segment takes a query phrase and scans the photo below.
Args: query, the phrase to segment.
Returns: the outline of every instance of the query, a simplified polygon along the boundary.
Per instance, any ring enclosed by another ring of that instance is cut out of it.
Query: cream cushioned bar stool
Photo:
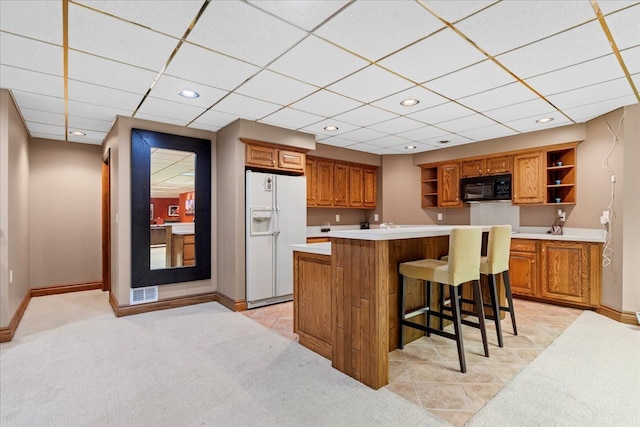
[[[456,340],[461,372],[466,373],[466,366],[461,328],[462,324],[458,297],[460,285],[469,282],[473,283],[476,312],[478,323],[469,325],[480,329],[484,347],[485,356],[489,357],[484,318],[483,307],[479,284],[482,231],[481,227],[468,227],[464,228],[454,228],[451,232],[449,239],[449,262],[433,259],[425,259],[401,263],[399,267],[399,272],[402,277],[399,300],[400,335],[398,348],[402,349],[404,345],[404,326],[415,328],[426,332],[428,337],[431,333],[447,338]],[[422,308],[409,313],[405,313],[405,301],[407,278],[412,278],[424,281],[425,285],[426,305]],[[452,316],[430,308],[431,282],[447,285],[451,296],[451,306]],[[440,329],[430,328],[430,316],[447,319],[453,322],[454,330],[453,334]],[[406,319],[425,313],[426,319],[425,326]]]
[[[517,330],[510,283],[509,268],[509,261],[511,237],[511,225],[491,226],[489,233],[487,247],[487,256],[481,257],[480,268],[480,274],[488,276],[488,285],[491,299],[490,303],[484,303],[484,307],[491,307],[493,316],[487,318],[494,320],[499,347],[503,347],[503,339],[500,318],[500,311],[508,311],[510,314],[514,335],[517,335]],[[498,301],[497,284],[496,275],[502,273],[506,299],[508,306],[500,306]],[[473,301],[460,298],[460,301],[466,303],[473,303]],[[441,259],[446,262],[449,258],[446,256]]]

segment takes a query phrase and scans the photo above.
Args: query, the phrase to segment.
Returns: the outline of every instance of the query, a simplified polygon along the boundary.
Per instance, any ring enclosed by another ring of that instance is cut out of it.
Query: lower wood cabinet
[[[529,296],[542,301],[554,303],[561,303],[588,308],[600,307],[601,297],[601,258],[602,244],[590,242],[577,242],[550,240],[540,240],[512,239],[510,259],[510,276],[513,295]]]
[[[331,291],[331,256],[294,251],[294,332],[299,335],[299,343],[331,360],[332,350],[332,323],[331,314],[332,310]]]

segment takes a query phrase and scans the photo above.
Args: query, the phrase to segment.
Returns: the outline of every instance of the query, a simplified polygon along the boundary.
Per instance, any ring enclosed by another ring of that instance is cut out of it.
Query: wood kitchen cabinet
[[[512,158],[514,162],[512,182],[512,200],[513,204],[540,204],[544,203],[545,184],[544,179],[545,168],[544,165],[544,155],[542,151],[516,155]]]
[[[316,159],[316,189],[317,199],[316,206],[325,207],[333,206],[334,192],[334,165],[332,161],[328,160]]]
[[[365,208],[375,208],[377,203],[377,173],[376,169],[372,168],[365,168],[364,171],[364,204],[363,202]]]
[[[315,175],[311,183],[308,177],[307,186],[307,207],[315,207],[363,208],[370,209],[376,207],[377,187],[377,168],[369,165],[359,164],[322,158],[307,157],[307,170],[315,169]]]
[[[551,204],[577,204],[576,193],[577,161],[576,147],[574,145],[569,147],[550,150],[546,151],[546,203]]]
[[[339,163],[334,163],[334,201],[333,205],[337,207],[345,207],[349,206],[349,167],[347,164]]]
[[[317,202],[317,184],[316,180],[317,168],[316,160],[312,158],[307,158],[305,167],[306,187],[306,200],[307,206],[316,206]]]
[[[524,295],[531,296],[536,294],[537,288],[537,267],[536,260],[537,256],[536,249],[536,240],[512,239],[511,244],[511,249],[509,262],[510,282],[513,295]]]
[[[460,163],[441,164],[438,168],[438,207],[462,207],[462,202],[460,198]]]
[[[364,171],[363,167],[354,165],[349,165],[349,207],[364,207]]]
[[[506,155],[466,160],[461,162],[461,178],[490,175],[505,174],[511,172],[511,156]]]
[[[293,150],[287,147],[282,147],[271,144],[256,141],[241,139],[246,144],[246,153],[245,164],[249,167],[255,167],[261,169],[277,170],[304,173],[306,164],[306,156],[304,152]]]
[[[438,207],[438,166],[421,166],[421,208],[429,208]]]

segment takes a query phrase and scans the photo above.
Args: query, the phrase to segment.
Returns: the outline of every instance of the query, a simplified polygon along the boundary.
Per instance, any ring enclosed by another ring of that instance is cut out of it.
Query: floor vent
[[[158,289],[157,285],[152,287],[130,289],[130,304],[133,305],[143,303],[154,302],[158,301]]]

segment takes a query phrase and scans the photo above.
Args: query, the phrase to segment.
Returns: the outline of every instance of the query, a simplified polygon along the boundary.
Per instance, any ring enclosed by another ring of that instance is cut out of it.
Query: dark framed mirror
[[[211,277],[211,140],[200,139],[132,128],[131,145],[131,287],[134,288],[207,279]]]

